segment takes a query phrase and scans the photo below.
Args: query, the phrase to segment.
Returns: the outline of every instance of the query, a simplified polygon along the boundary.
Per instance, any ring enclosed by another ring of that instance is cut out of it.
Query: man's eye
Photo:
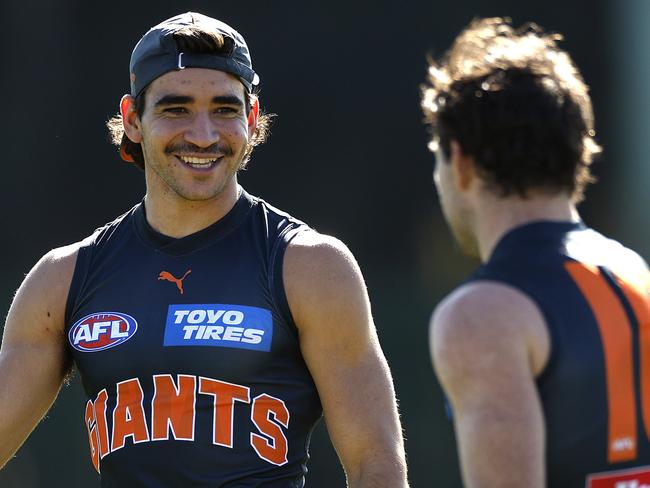
[[[183,114],[187,112],[187,110],[183,107],[169,107],[164,110],[165,113],[176,114]]]
[[[234,114],[238,113],[238,109],[233,107],[221,107],[217,109],[216,110],[215,112],[219,114]]]

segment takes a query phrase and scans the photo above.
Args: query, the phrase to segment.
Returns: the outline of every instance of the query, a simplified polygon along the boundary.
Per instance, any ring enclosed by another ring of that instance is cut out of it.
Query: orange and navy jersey
[[[148,225],[143,203],[87,238],[79,252],[66,310],[66,337],[88,398],[84,413],[93,464],[101,474],[101,487],[166,487],[170,486],[303,488],[310,434],[322,411],[316,389],[300,352],[296,327],[292,320],[282,281],[282,260],[288,241],[307,226],[262,201],[243,192],[232,210],[214,225],[179,240],[159,234]]]
[[[579,223],[555,222],[535,222],[513,229],[500,240],[489,260],[469,279],[497,281],[516,287],[536,303],[543,315],[551,337],[551,351],[548,363],[537,381],[545,417],[547,481],[549,487],[624,488],[650,486],[650,311],[648,270],[645,263],[637,254]]]

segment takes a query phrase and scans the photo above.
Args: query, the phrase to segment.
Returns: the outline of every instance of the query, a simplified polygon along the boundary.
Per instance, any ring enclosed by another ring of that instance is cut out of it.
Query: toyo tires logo
[[[229,304],[183,304],[181,305],[169,305],[167,319],[165,327],[164,346],[194,346],[223,347],[254,350],[267,352],[271,350],[273,331],[273,318],[270,310],[258,307]]]
[[[76,322],[71,328],[68,335],[69,343],[77,350],[83,352],[94,352],[104,350],[118,345],[127,341],[134,335],[137,330],[137,321],[129,315],[117,312],[102,312],[92,314],[85,317]]]

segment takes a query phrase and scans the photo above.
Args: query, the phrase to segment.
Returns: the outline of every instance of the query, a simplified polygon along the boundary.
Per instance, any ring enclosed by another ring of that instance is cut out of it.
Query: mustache
[[[182,144],[171,144],[165,148],[165,154],[178,153],[183,153],[204,154],[208,155],[219,154],[226,156],[232,155],[232,150],[227,146],[216,143],[207,147],[201,147],[188,143]]]

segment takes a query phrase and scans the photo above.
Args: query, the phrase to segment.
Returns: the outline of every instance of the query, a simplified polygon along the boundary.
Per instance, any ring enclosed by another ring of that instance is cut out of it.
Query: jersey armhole
[[[75,266],[66,302],[65,317],[65,321],[64,326],[66,333],[70,325],[70,321],[79,307],[78,298],[80,296],[87,279],[92,255],[92,243],[86,243],[78,248]]]
[[[467,283],[481,281],[491,281],[512,287],[525,296],[536,306],[545,324],[549,337],[549,354],[546,362],[539,374],[534,377],[536,384],[541,385],[555,366],[557,353],[558,333],[552,316],[547,313],[547,307],[543,304],[543,299],[521,284],[502,276],[495,276],[492,274],[481,274],[477,273],[472,277],[464,282]]]
[[[292,315],[286,294],[283,277],[283,267],[285,251],[293,238],[300,233],[309,229],[306,225],[298,225],[296,226],[289,226],[284,229],[279,236],[271,252],[270,261],[269,287],[273,302],[276,310],[288,326],[289,331],[296,340],[298,339],[298,330]]]
[[[545,383],[546,379],[555,368],[557,356],[557,350],[559,342],[555,324],[553,323],[553,319],[546,313],[540,302],[528,294],[527,294],[539,308],[545,323],[549,337],[549,351],[546,363],[539,374],[536,376],[535,380],[538,385]]]
[[[548,356],[546,362],[540,372],[534,378],[535,382],[539,385],[543,384],[550,373],[554,369],[556,362],[558,338],[558,334],[556,330],[556,324],[552,316],[548,314],[549,308],[543,303],[543,299],[537,296],[529,290],[515,283],[504,280],[501,282],[513,287],[528,298],[537,308],[542,318],[548,334],[549,344]]]

